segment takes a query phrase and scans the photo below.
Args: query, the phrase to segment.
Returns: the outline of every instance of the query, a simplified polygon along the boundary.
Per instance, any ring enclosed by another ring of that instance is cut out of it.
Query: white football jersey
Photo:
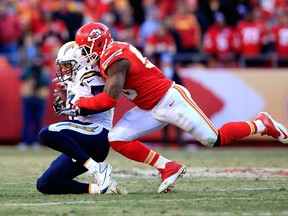
[[[97,94],[102,92],[104,88],[105,82],[99,71],[97,67],[93,67],[89,66],[90,67],[84,67],[80,68],[76,74],[73,81],[69,81],[65,84],[67,84],[67,93],[66,108],[72,108],[72,107],[80,97],[91,97]],[[93,114],[86,116],[72,117],[68,117],[71,119],[78,120],[84,122],[94,123],[99,125],[103,125],[104,128],[110,130],[112,126],[112,122],[114,114],[114,108],[101,113]]]

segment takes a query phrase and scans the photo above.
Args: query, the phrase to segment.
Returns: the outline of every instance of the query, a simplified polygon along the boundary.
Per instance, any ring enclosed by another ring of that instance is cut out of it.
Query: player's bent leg
[[[62,154],[52,162],[50,166],[37,180],[36,187],[38,191],[44,194],[81,194],[88,193],[89,189],[89,184],[84,183],[72,180],[77,176],[87,171],[82,165],[83,164],[73,162],[71,158],[64,154]]]
[[[202,112],[187,105],[183,105],[182,107],[176,107],[172,110],[167,111],[167,114],[166,121],[171,124],[175,125],[175,126],[180,128],[188,133],[195,139],[207,147],[213,147],[215,143],[217,140],[218,134],[218,130]]]
[[[124,116],[109,133],[108,137],[111,147],[116,151],[128,158],[136,161],[148,164],[155,167],[161,172],[162,182],[158,191],[160,193],[166,192],[172,189],[175,183],[185,172],[185,166],[174,161],[172,162],[138,141],[137,138],[157,130],[163,127],[168,124],[155,119],[151,115],[151,111],[145,111],[138,108],[134,108],[126,113]]]
[[[174,85],[159,102],[154,108],[151,113],[154,118],[160,121],[169,123],[174,125],[182,129],[193,136],[197,140],[202,144],[208,147],[212,147],[217,140],[218,134],[218,130],[211,122],[208,118],[192,99],[190,94],[188,90],[182,86],[178,85]]]
[[[49,126],[42,128],[40,132],[39,133],[39,139],[42,144],[47,146],[48,147],[57,151],[62,152],[75,159],[83,164],[88,160],[89,156],[85,151],[83,151],[82,147],[78,145],[78,144],[72,137],[68,135],[63,131],[62,130],[58,131],[53,131],[49,130]]]
[[[150,113],[135,106],[134,108],[125,113],[124,115],[110,131],[108,135],[108,139],[111,147],[116,151],[128,158],[134,160],[138,162],[144,162],[152,150],[148,147],[136,139],[142,136],[146,135],[162,128],[163,128],[166,124],[152,118]],[[155,157],[159,157],[159,155],[154,152],[151,156]]]

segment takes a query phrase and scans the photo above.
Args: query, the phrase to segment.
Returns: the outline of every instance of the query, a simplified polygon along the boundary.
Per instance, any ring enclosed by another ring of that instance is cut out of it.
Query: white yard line
[[[0,206],[5,207],[10,207],[29,206],[43,206],[62,205],[66,205],[85,204],[102,204],[121,203],[119,202],[126,203],[130,203],[141,202],[155,204],[155,200],[136,200],[138,201],[132,200],[120,200],[116,199],[118,200],[100,201],[85,201],[65,202],[58,202],[38,203],[8,203],[0,204]],[[227,198],[205,198],[185,199],[157,199],[157,202],[180,202],[199,201],[204,201],[223,200],[256,200],[256,198],[237,197],[233,198],[234,197],[231,197]]]

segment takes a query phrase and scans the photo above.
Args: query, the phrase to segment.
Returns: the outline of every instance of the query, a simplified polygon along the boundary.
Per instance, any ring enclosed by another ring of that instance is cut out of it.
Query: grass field
[[[175,189],[170,193],[157,195],[156,191],[160,183],[160,178],[155,168],[131,161],[112,151],[106,161],[113,165],[113,175],[116,180],[128,189],[129,194],[125,195],[43,195],[36,190],[35,183],[38,176],[48,167],[50,163],[59,153],[46,148],[36,151],[32,150],[22,151],[12,147],[0,147],[0,216],[6,216],[11,215],[15,216],[22,215],[32,216],[37,215],[64,215],[68,216],[81,215],[127,215],[136,216],[173,215],[177,216],[186,215],[201,215],[206,216],[223,215],[228,216],[239,215],[248,216],[260,215],[267,216],[272,215],[279,216],[288,215],[288,146],[284,148],[245,148],[222,148],[214,149],[202,148],[194,152],[179,150],[155,149],[170,159],[175,159],[187,166],[187,174],[175,185]],[[85,174],[77,178],[84,181],[91,182],[92,178]]]

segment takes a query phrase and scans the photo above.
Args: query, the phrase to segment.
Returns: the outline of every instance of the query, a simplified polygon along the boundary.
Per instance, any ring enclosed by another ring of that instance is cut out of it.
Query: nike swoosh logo
[[[286,133],[284,133],[279,127],[280,132],[284,135],[283,139],[287,139],[288,137]]]
[[[90,83],[93,79],[89,80],[88,79],[87,83]]]
[[[174,104],[175,100],[171,103],[169,103],[170,108],[173,104]]]
[[[103,173],[107,170],[108,166],[107,164],[103,170],[101,170],[101,166],[98,168],[100,168],[99,171],[101,173]]]

